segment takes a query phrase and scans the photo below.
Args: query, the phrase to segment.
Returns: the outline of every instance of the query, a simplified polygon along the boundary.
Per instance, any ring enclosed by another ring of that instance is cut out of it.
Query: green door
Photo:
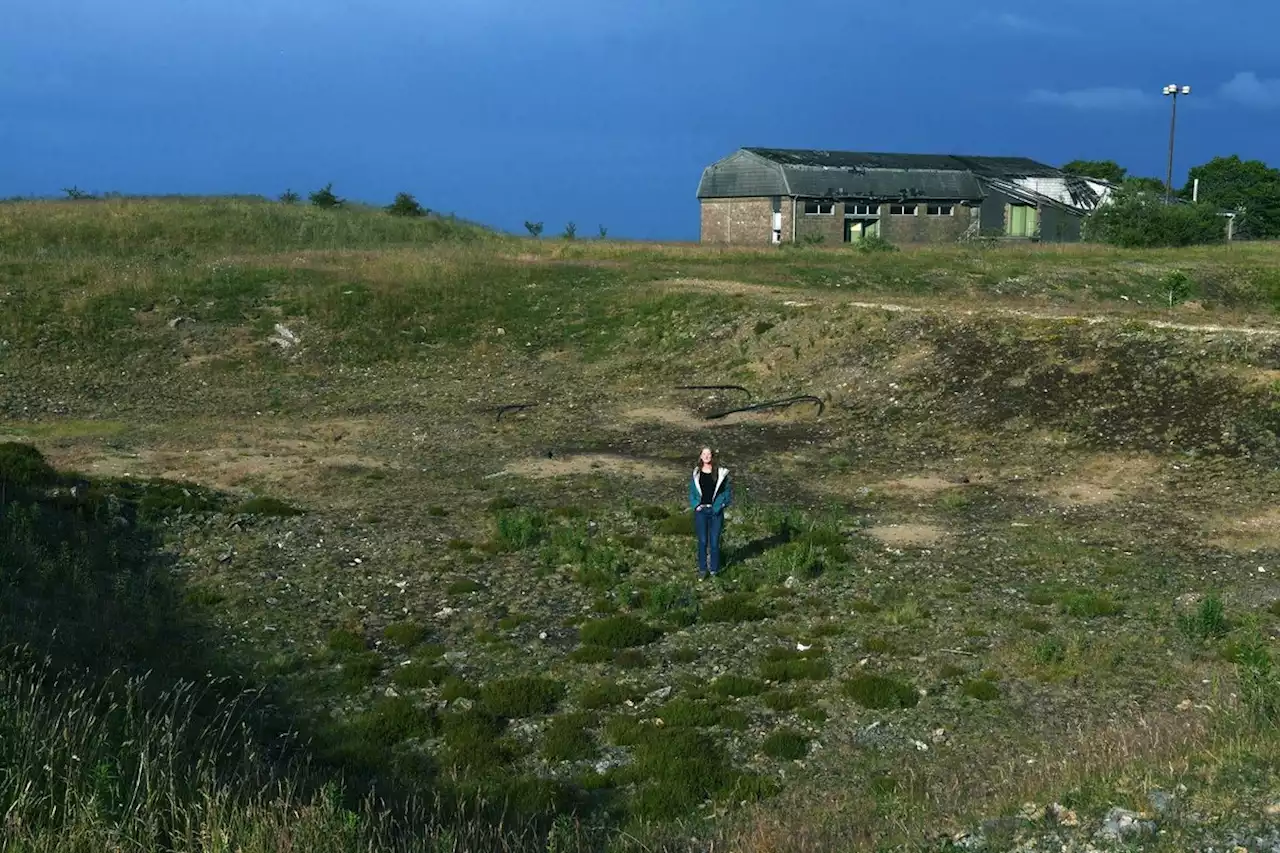
[[[1023,204],[1009,204],[1007,208],[1007,235],[1018,237],[1033,237],[1037,234],[1039,219],[1039,212],[1036,207]]]

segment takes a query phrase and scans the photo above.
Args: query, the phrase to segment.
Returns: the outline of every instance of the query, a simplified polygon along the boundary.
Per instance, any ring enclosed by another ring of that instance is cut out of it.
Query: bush
[[[410,649],[418,645],[426,638],[426,628],[414,622],[401,622],[387,625],[383,632],[384,639],[393,646],[404,649]]]
[[[1026,630],[1041,634],[1047,633],[1051,628],[1050,623],[1041,619],[1029,616],[1024,616],[1019,621],[1020,627]]]
[[[886,239],[878,235],[864,236],[856,245],[858,251],[865,253],[876,253],[895,252],[899,249]]]
[[[786,760],[796,760],[804,758],[808,753],[809,739],[806,735],[791,729],[782,729],[771,734],[763,743],[763,750],[765,754],[775,758]]]
[[[544,733],[542,753],[545,758],[551,761],[576,761],[591,758],[597,751],[595,742],[588,729],[596,724],[595,715],[586,713],[575,713],[553,718]]]
[[[619,705],[629,699],[636,701],[643,697],[643,691],[633,686],[626,686],[610,680],[602,680],[588,685],[582,688],[577,695],[577,704],[585,710],[598,710]]]
[[[610,662],[614,659],[614,651],[602,646],[589,644],[580,646],[572,651],[569,656],[570,660],[577,663],[592,664],[598,664]]]
[[[395,197],[394,201],[386,208],[388,213],[398,216],[420,217],[426,215],[428,211],[416,200],[412,194],[405,192],[399,192]]]
[[[449,764],[475,772],[495,769],[513,760],[514,751],[510,743],[502,735],[506,724],[501,718],[479,709],[473,709],[446,714],[441,719],[441,729],[445,746],[445,757]]]
[[[309,198],[312,205],[324,209],[332,209],[340,207],[344,205],[345,201],[334,194],[332,190],[332,182],[318,190],[310,193]]]
[[[635,746],[633,763],[618,772],[618,780],[623,783],[637,783],[639,787],[632,801],[633,810],[640,819],[668,821],[691,812],[712,796],[732,788],[737,780],[730,768],[728,757],[723,747],[710,737],[702,733],[688,730],[679,731],[657,730],[657,734],[642,738]]]
[[[497,544],[504,550],[512,552],[523,550],[541,542],[545,535],[546,520],[539,512],[525,509],[500,511],[497,517]]]
[[[822,657],[822,650],[816,648],[803,652],[791,649],[775,647],[769,650],[759,669],[761,677],[765,680],[782,683],[800,680],[824,680],[832,674],[831,664]]]
[[[1215,594],[1210,594],[1201,603],[1195,614],[1183,616],[1179,621],[1180,629],[1191,639],[1202,642],[1225,637],[1231,628],[1225,616],[1225,609],[1221,598]]]
[[[236,513],[266,517],[292,517],[302,515],[304,511],[276,498],[268,497],[257,497],[246,501],[237,508]]]
[[[448,703],[459,699],[466,699],[473,700],[479,698],[479,690],[473,685],[460,676],[450,675],[441,683],[440,698]]]
[[[908,684],[884,676],[866,674],[856,676],[844,683],[842,690],[845,695],[864,707],[879,710],[910,708],[918,704],[919,696],[916,690]]]
[[[692,625],[697,619],[698,607],[696,595],[691,587],[678,583],[666,583],[653,588],[644,595],[644,606],[647,613],[654,618],[667,620],[682,627]]]
[[[1217,243],[1225,240],[1225,224],[1215,207],[1209,204],[1167,204],[1159,197],[1148,193],[1123,191],[1116,194],[1110,203],[1097,210],[1085,222],[1084,232],[1086,239],[1129,248],[1142,248]]]
[[[1065,613],[1079,618],[1094,618],[1114,616],[1122,613],[1122,607],[1106,594],[1084,592],[1066,594],[1062,601],[1062,608]]]
[[[655,529],[658,534],[676,536],[695,536],[694,522],[692,514],[686,513],[678,513],[667,517],[658,523]]]
[[[638,518],[651,521],[661,521],[671,516],[671,512],[662,506],[653,505],[634,508],[632,513]]]
[[[964,685],[962,692],[969,697],[981,701],[991,701],[999,698],[1001,695],[999,688],[994,684],[984,679],[970,681]]]
[[[371,686],[383,668],[383,660],[379,655],[373,652],[363,652],[346,657],[341,666],[341,688],[350,693],[357,693]]]
[[[477,592],[484,591],[485,585],[471,578],[463,578],[450,583],[446,590],[449,595],[465,595]]]
[[[828,714],[824,709],[816,707],[801,708],[797,713],[800,718],[813,723],[823,723],[828,719]]]
[[[392,676],[392,682],[396,685],[403,688],[416,689],[440,685],[453,674],[450,666],[424,661],[414,661],[408,664],[396,668]]]
[[[328,635],[326,645],[332,651],[338,653],[359,653],[367,650],[367,645],[363,635],[348,629],[335,629]]]
[[[686,664],[691,663],[699,659],[700,655],[697,649],[685,646],[674,649],[671,653],[670,658],[673,662]]]
[[[552,712],[565,695],[565,687],[561,682],[534,676],[521,676],[509,679],[488,682],[480,689],[480,701],[486,710],[497,717],[524,717]]]
[[[434,735],[438,726],[437,718],[427,709],[404,697],[379,697],[370,708],[355,719],[355,725],[359,731],[386,745],[392,745],[410,738],[424,738]]]
[[[795,691],[775,690],[764,694],[761,700],[765,707],[778,712],[786,712],[795,710],[808,704],[810,697],[802,691]]]
[[[621,615],[592,621],[583,624],[580,630],[580,638],[584,644],[601,646],[614,649],[638,647],[650,644],[662,636],[662,632],[631,615]]]
[[[28,444],[16,442],[0,442],[0,484],[23,488],[46,486],[54,483],[57,478],[56,473],[36,448]]]
[[[1051,665],[1061,663],[1066,659],[1067,651],[1066,645],[1060,638],[1048,636],[1040,640],[1034,648],[1033,652],[1036,662],[1042,665]]]
[[[736,623],[758,621],[765,619],[769,615],[746,593],[731,593],[702,606],[700,618],[703,622],[716,623]]]
[[[741,697],[758,695],[766,689],[763,682],[753,678],[731,674],[727,674],[715,679],[711,686],[712,693],[725,697]]]
[[[647,656],[640,649],[625,649],[616,653],[614,660],[615,665],[623,669],[634,669],[643,668],[649,666],[650,662]]]

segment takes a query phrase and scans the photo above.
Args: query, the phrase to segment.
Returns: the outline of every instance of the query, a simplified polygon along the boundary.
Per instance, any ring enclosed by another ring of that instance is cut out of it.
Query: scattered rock
[[[1067,808],[1058,803],[1054,803],[1046,809],[1047,817],[1059,825],[1066,827],[1075,827],[1079,825],[1079,821],[1078,816],[1075,811]]]
[[[277,345],[284,349],[292,348],[300,343],[300,339],[294,332],[283,325],[278,323],[274,325],[275,335],[268,338],[268,342]]]
[[[1148,795],[1148,801],[1155,812],[1159,815],[1165,815],[1174,807],[1175,799],[1173,795],[1163,791],[1157,790],[1153,790]]]
[[[192,322],[192,319],[184,316],[178,316],[168,320],[168,327],[171,329],[177,329],[182,324]]]
[[[1144,820],[1136,813],[1116,806],[1108,812],[1100,831],[1103,836],[1115,840],[1129,839],[1134,837],[1153,834],[1157,829],[1154,821]]]
[[[650,692],[646,698],[655,701],[664,701],[671,695],[673,688],[670,686],[666,686]]]

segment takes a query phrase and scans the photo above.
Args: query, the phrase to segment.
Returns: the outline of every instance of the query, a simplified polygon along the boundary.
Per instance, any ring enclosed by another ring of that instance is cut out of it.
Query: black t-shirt
[[[712,504],[715,494],[717,474],[714,470],[708,473],[699,469],[699,481],[701,489],[701,502],[704,504]]]

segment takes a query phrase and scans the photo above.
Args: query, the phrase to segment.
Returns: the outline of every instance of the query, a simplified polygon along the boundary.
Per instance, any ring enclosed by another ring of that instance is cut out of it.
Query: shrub
[[[1039,589],[1028,594],[1028,601],[1032,604],[1038,606],[1051,606],[1057,603],[1057,598],[1052,591],[1045,589]]]
[[[764,620],[769,615],[746,593],[730,593],[702,606],[700,616],[702,622],[717,623],[737,623]]]
[[[972,680],[965,684],[962,691],[968,697],[981,701],[991,701],[999,698],[1001,693],[998,687],[989,681],[984,679]]]
[[[945,664],[939,671],[939,677],[943,679],[951,679],[960,677],[966,675],[967,671],[964,667],[953,664]]]
[[[1183,616],[1179,621],[1183,633],[1194,640],[1202,642],[1225,637],[1231,628],[1225,616],[1225,609],[1221,598],[1215,594],[1210,594],[1201,603],[1195,614]]]
[[[659,522],[655,529],[658,534],[674,536],[686,536],[693,537],[695,533],[693,518],[692,514],[684,513],[679,513],[667,517]]]
[[[896,652],[896,646],[889,640],[885,638],[877,636],[869,636],[864,639],[862,643],[863,648],[867,651],[876,654],[890,655]]]
[[[800,718],[810,722],[819,724],[824,722],[828,719],[828,714],[824,709],[816,707],[801,708],[797,713]]]
[[[1269,613],[1275,616],[1280,616],[1280,598],[1271,603],[1267,609]]]
[[[712,727],[720,724],[722,719],[722,710],[712,705],[685,698],[677,698],[668,702],[655,711],[653,715],[663,720],[665,727]]]
[[[1039,641],[1034,648],[1033,653],[1036,662],[1042,665],[1050,665],[1060,663],[1065,660],[1067,652],[1066,644],[1061,639],[1051,636],[1046,636]]]
[[[344,200],[335,195],[332,190],[332,182],[318,190],[310,193],[309,198],[312,205],[323,209],[331,209],[340,207],[345,203]]]
[[[621,704],[628,699],[635,701],[643,697],[643,691],[636,687],[623,685],[611,680],[601,680],[585,686],[577,694],[577,704],[585,710],[599,710]]]
[[[414,661],[396,668],[392,675],[392,682],[396,685],[404,688],[417,689],[440,685],[453,674],[450,666],[424,661]]]
[[[880,612],[881,608],[877,603],[864,599],[857,599],[852,602],[851,607],[855,612],[866,615],[874,614]]]
[[[355,724],[359,731],[384,744],[391,745],[410,738],[424,738],[433,736],[438,728],[438,720],[431,711],[404,697],[379,697],[370,708],[355,719]]]
[[[279,201],[283,204],[292,206],[297,204],[301,198],[299,194],[291,189],[286,189],[279,197]]]
[[[624,669],[632,669],[643,668],[649,666],[650,662],[647,656],[640,649],[625,649],[616,653],[614,660],[615,665]]]
[[[1258,725],[1270,727],[1280,725],[1280,671],[1270,653],[1267,638],[1254,624],[1241,638],[1235,656],[1235,661],[1240,684],[1240,696],[1242,705]]]
[[[441,685],[440,694],[441,699],[447,702],[451,702],[460,699],[468,699],[473,700],[479,698],[479,690],[472,684],[460,676],[451,675],[446,677]]]
[[[766,689],[763,682],[753,678],[731,674],[727,674],[715,679],[711,686],[712,692],[720,696],[737,698],[741,697],[758,695]]]
[[[538,222],[525,221],[524,226],[533,239],[538,239],[544,230],[544,223]]]
[[[395,216],[418,217],[425,216],[428,211],[417,201],[413,195],[407,192],[399,192],[392,203],[386,207],[387,212]]]
[[[858,251],[864,253],[889,253],[898,251],[898,248],[886,239],[878,235],[869,235],[862,238],[856,245]]]
[[[545,537],[546,521],[540,512],[524,509],[500,511],[497,517],[497,544],[504,550],[512,552],[523,550],[540,542]]]
[[[566,224],[562,237],[566,240],[572,240],[576,239],[577,229],[576,223],[571,221]]]
[[[846,629],[844,625],[834,622],[823,622],[811,628],[809,632],[812,637],[817,638],[833,637],[843,635]]]
[[[791,649],[775,647],[769,650],[759,669],[761,678],[770,681],[783,683],[800,680],[824,680],[832,674],[831,664],[822,657],[822,651],[816,648],[803,652]]]
[[[467,578],[463,578],[453,582],[446,588],[446,592],[450,595],[465,595],[485,590],[485,586],[481,583],[473,579]]]
[[[384,628],[383,635],[387,642],[394,646],[404,649],[410,649],[418,645],[426,638],[426,628],[414,622],[391,623]]]
[[[869,674],[862,674],[846,681],[842,688],[844,694],[866,708],[883,710],[887,709],[910,708],[918,704],[919,696],[916,690],[908,684],[888,677]]]
[[[56,473],[36,448],[28,444],[16,442],[0,442],[0,485],[7,485],[24,488],[44,486],[53,484],[57,477]]]
[[[1122,607],[1107,595],[1098,593],[1086,592],[1068,593],[1063,599],[1062,604],[1063,611],[1070,615],[1082,618],[1094,618],[1114,616],[1122,612]]]
[[[341,665],[341,686],[345,691],[353,693],[363,690],[370,686],[384,667],[382,658],[374,652],[365,652],[348,656]]]
[[[597,645],[587,644],[574,649],[569,656],[573,662],[588,664],[597,664],[611,662],[615,653],[612,649]]]
[[[1019,620],[1019,624],[1023,629],[1042,634],[1047,633],[1051,627],[1050,623],[1044,620],[1029,616],[1024,616]]]
[[[1117,193],[1110,203],[1100,208],[1085,220],[1084,236],[1090,240],[1130,248],[1181,246],[1222,242],[1225,238],[1225,225],[1215,206],[1206,203],[1190,204],[1168,204],[1153,194],[1130,191]]]
[[[639,787],[632,801],[632,809],[640,819],[667,821],[691,812],[709,798],[733,786],[737,780],[730,769],[728,757],[723,747],[707,735],[694,731],[660,731],[657,735],[641,739],[635,746],[633,763],[618,772],[618,780],[623,783],[636,783]]]
[[[809,738],[802,733],[791,729],[783,729],[775,732],[765,739],[763,746],[763,752],[767,755],[778,759],[789,760],[796,760],[804,758],[808,754]]]
[[[681,583],[666,583],[655,587],[647,592],[644,597],[644,608],[651,617],[667,620],[682,627],[686,627],[696,622],[698,610],[697,599],[692,588]]]
[[[263,517],[292,517],[302,515],[304,511],[276,498],[268,497],[257,497],[246,501],[239,506],[236,511],[241,514],[252,515]]]
[[[581,626],[580,637],[584,644],[601,646],[615,649],[637,647],[647,645],[660,638],[663,632],[630,615],[626,614],[587,622]]]
[[[792,711],[807,704],[810,698],[805,692],[797,691],[773,690],[763,695],[761,700],[765,707],[778,712]]]
[[[367,645],[363,636],[355,631],[347,629],[335,629],[328,634],[326,645],[332,651],[338,653],[358,653],[366,651]]]
[[[606,545],[586,547],[580,556],[581,563],[577,569],[576,576],[578,581],[588,587],[599,590],[606,590],[615,586],[627,571],[622,555],[616,548]]]
[[[756,322],[753,331],[756,336],[763,335],[775,327],[775,323],[763,319]]]
[[[698,650],[691,647],[679,647],[672,651],[670,657],[673,662],[686,664],[696,661],[700,656]]]
[[[480,689],[480,700],[485,709],[498,717],[524,717],[551,712],[556,708],[565,694],[565,686],[560,682],[536,676],[521,676],[509,679],[488,682]]]
[[[444,742],[446,759],[452,766],[468,769],[474,772],[492,769],[508,763],[514,758],[514,751],[509,742],[502,735],[506,725],[502,719],[483,710],[473,708],[444,715],[441,719],[441,729]]]
[[[660,521],[670,517],[671,514],[669,510],[661,506],[652,505],[634,508],[632,512],[638,518],[651,521]]]
[[[544,733],[542,753],[545,758],[551,761],[575,761],[590,758],[596,753],[596,744],[588,729],[596,724],[595,716],[587,713],[574,713],[553,718]]]

